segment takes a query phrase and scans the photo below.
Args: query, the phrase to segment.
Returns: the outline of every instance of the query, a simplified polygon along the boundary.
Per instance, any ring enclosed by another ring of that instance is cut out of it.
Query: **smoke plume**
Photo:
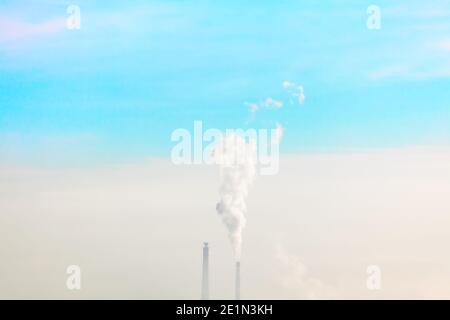
[[[217,211],[228,230],[236,261],[240,261],[242,238],[242,232],[246,222],[245,214],[247,209],[246,204],[246,199],[250,185],[254,179],[256,171],[256,144],[254,140],[247,141],[242,137],[234,133],[224,135],[215,155],[220,168],[220,186],[219,190],[220,200],[215,207]]]

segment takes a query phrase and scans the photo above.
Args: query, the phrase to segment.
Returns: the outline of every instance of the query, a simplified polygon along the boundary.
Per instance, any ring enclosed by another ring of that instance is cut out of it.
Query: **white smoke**
[[[236,261],[240,261],[242,242],[242,233],[246,223],[246,219],[245,215],[247,210],[246,200],[250,186],[254,180],[257,168],[257,145],[255,139],[249,138],[248,141],[243,137],[233,132],[222,136],[221,144],[213,150],[215,162],[219,164],[220,170],[220,186],[219,190],[220,200],[216,205],[216,209],[228,230]],[[260,103],[246,103],[253,115],[261,108],[270,109],[280,109],[285,104],[281,101],[269,97]],[[296,97],[302,101],[304,100],[303,87],[286,81],[281,85],[288,90],[294,88],[294,91],[290,90],[292,96]],[[279,144],[284,132],[283,127],[277,121],[275,132],[270,139],[271,151],[278,148],[271,149],[275,144]]]
[[[222,137],[220,145],[215,151],[215,156],[220,168],[220,186],[219,190],[220,200],[216,205],[216,209],[228,230],[236,261],[240,261],[242,238],[242,232],[246,222],[245,214],[247,210],[246,199],[249,188],[253,181],[256,173],[256,166],[257,162],[256,155],[256,142],[253,140],[247,141],[242,137],[235,133],[228,133]]]
[[[305,98],[304,89],[303,85],[299,85],[295,83],[287,81],[284,81],[282,84],[283,88],[287,89],[291,96],[295,98],[296,99],[298,103],[302,104],[304,102]]]

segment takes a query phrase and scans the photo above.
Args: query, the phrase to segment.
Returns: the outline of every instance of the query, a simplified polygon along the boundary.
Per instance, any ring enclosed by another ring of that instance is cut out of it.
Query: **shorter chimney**
[[[235,279],[235,298],[236,300],[240,300],[240,261],[236,262]]]
[[[201,296],[202,300],[208,300],[209,298],[209,267],[208,263],[209,257],[209,250],[208,243],[204,241],[203,254],[202,277],[202,291]]]

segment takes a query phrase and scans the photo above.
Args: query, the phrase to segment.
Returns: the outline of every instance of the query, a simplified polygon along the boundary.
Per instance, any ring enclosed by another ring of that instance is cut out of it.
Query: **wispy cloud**
[[[444,40],[437,41],[435,44],[435,48],[438,50],[446,52],[450,52],[450,39],[442,39]]]
[[[416,66],[412,67],[408,67],[400,65],[396,65],[390,66],[369,72],[367,76],[369,80],[393,79],[410,80],[421,80],[435,78],[446,78],[450,77],[450,63],[431,67],[427,69],[420,69]]]
[[[439,36],[434,39],[421,40],[417,42],[414,48],[411,48],[410,51],[416,49],[414,55],[406,56],[406,58],[401,60],[398,57],[398,62],[382,66],[367,73],[367,78],[370,80],[377,80],[390,78],[392,79],[396,78],[405,80],[420,80],[432,78],[443,78],[450,77],[450,59],[448,55],[450,51],[450,39]]]
[[[61,31],[65,28],[65,20],[62,18],[53,19],[40,22],[36,23],[31,23],[21,19],[15,18],[14,19],[4,16],[0,16],[0,42],[11,42],[21,40],[27,40],[33,38],[47,36],[54,34]]]
[[[407,75],[409,71],[404,66],[400,65],[391,65],[393,66],[388,66],[380,69],[369,72],[368,77],[372,80],[378,80],[380,79],[394,77],[399,76],[403,76]]]
[[[408,2],[408,5],[402,5],[390,7],[383,9],[383,11],[385,14],[398,17],[425,18],[450,17],[450,9],[446,6],[437,6],[436,4],[428,7],[423,5],[419,6],[412,6]],[[426,4],[425,2],[422,4]]]
[[[311,275],[307,267],[298,256],[287,251],[284,246],[279,245],[277,249],[277,255],[276,257],[282,269],[280,273],[282,276],[280,280],[281,287],[285,294],[291,297],[303,299],[314,299],[335,298],[337,295],[336,289],[326,284],[321,280]]]

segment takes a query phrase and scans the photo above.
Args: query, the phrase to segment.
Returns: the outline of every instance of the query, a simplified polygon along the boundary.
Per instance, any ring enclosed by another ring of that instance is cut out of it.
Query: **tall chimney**
[[[209,250],[208,243],[204,241],[203,254],[202,277],[202,300],[208,300],[209,298],[209,268],[208,264],[209,256]]]
[[[235,279],[235,298],[236,300],[240,300],[240,261],[236,262]]]

